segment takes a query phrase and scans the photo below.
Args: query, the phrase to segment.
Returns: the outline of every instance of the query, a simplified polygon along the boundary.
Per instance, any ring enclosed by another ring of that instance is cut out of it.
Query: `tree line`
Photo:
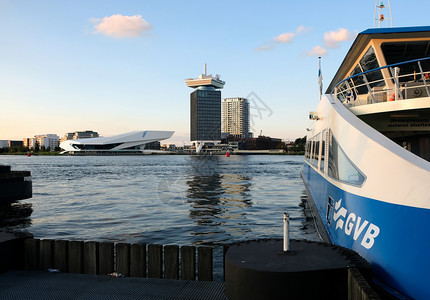
[[[53,151],[57,152],[61,151],[61,147],[56,147],[51,152],[51,147],[39,146],[37,143],[34,148],[32,148],[21,146],[15,146],[0,148],[0,153],[6,154],[10,153],[11,154],[28,153],[26,152],[35,153],[40,153],[53,152]]]

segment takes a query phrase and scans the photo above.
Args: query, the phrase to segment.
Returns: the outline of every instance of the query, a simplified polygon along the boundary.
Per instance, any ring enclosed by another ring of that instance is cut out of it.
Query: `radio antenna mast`
[[[390,27],[393,27],[392,16],[391,9],[390,0],[386,0],[388,3],[388,5],[384,5],[383,1],[381,1],[375,0],[375,7],[374,20],[374,24],[373,26],[375,27],[381,28],[381,23],[384,21],[390,21]],[[383,10],[387,7],[389,11],[389,15],[384,15],[384,11]],[[388,22],[387,22],[385,27],[388,27]],[[376,22],[377,22],[377,26],[376,26]]]

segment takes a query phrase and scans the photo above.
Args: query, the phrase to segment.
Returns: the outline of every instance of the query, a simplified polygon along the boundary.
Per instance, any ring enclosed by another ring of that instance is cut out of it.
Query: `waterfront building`
[[[222,133],[225,133],[234,137],[244,138],[248,138],[252,137],[252,133],[249,132],[250,122],[250,107],[249,100],[245,98],[235,97],[237,98],[227,98],[223,99],[222,104]]]
[[[187,86],[193,88],[194,90],[190,95],[190,140],[194,142],[199,151],[205,142],[219,142],[221,139],[221,93],[220,89],[224,88],[225,82],[220,79],[219,75],[214,76],[210,75],[207,75],[206,65],[205,63],[204,73],[197,78],[185,79]]]
[[[59,136],[56,134],[44,134],[42,135],[35,135],[35,137],[36,141],[39,146],[40,147],[44,147],[46,150],[48,147],[52,150],[50,151],[54,151],[59,145]],[[32,148],[34,148],[35,145],[34,144]]]
[[[8,142],[8,147],[10,148],[15,146],[20,147],[24,146],[23,145],[23,142],[21,141],[11,140],[6,141]]]
[[[69,133],[67,133],[61,138],[60,142],[62,142],[66,140],[77,139],[91,138],[95,138],[99,137],[99,133],[94,131],[88,130],[84,131],[77,131]]]
[[[0,149],[3,148],[7,148],[8,146],[8,140],[0,140]]]
[[[24,138],[23,141],[23,147],[31,148],[35,148],[35,147],[37,143],[37,139],[35,137],[33,138]]]
[[[23,147],[31,148],[29,146],[30,142],[30,138],[23,138]]]
[[[256,138],[245,138],[235,137],[231,135],[221,141],[222,143],[227,144],[239,150],[267,150],[283,148],[284,144],[280,138],[274,138],[266,136],[261,136],[261,135]]]
[[[37,144],[37,139],[35,138],[29,138],[28,141],[28,148],[35,148]]]
[[[145,149],[151,149],[160,150],[160,141],[170,138],[173,135],[174,131],[135,131],[109,137],[102,137],[82,139],[74,139],[66,140],[60,143],[60,148],[64,149],[63,153],[78,154],[88,154],[92,155],[105,154],[139,154],[143,153]]]
[[[177,149],[177,148],[175,144],[165,144],[161,147],[165,150],[168,151],[176,151]]]

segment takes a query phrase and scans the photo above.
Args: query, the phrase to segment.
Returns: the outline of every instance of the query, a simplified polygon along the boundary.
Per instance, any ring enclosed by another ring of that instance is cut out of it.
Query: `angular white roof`
[[[173,135],[174,131],[135,131],[126,133],[109,137],[103,137],[82,139],[70,140],[63,141],[59,146],[66,151],[71,151],[75,152],[80,151],[116,151],[125,149],[131,147],[137,147],[145,145],[145,144],[170,138]],[[85,149],[84,148],[90,146],[97,146],[97,150]],[[103,149],[103,145],[106,145],[106,149]]]

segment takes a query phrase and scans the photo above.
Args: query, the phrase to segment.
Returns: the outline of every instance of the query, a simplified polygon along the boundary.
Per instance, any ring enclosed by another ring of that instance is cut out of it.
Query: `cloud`
[[[296,32],[298,33],[296,34],[304,33],[312,30],[312,28],[310,27],[306,27],[302,25],[298,27]]]
[[[256,52],[260,52],[267,51],[274,49],[276,43],[283,44],[291,43],[296,36],[298,35],[306,32],[312,30],[312,28],[303,26],[299,26],[296,31],[297,32],[286,32],[279,35],[273,38],[269,41],[267,41],[261,46],[255,49]]]
[[[288,32],[286,33],[281,34],[273,39],[275,40],[273,41],[280,43],[290,43],[292,40],[296,35],[297,34]]]
[[[310,56],[326,56],[327,54],[327,50],[324,48],[318,45],[319,46],[315,46],[311,51],[307,52],[307,55]]]
[[[350,31],[346,30],[348,29],[339,28],[337,31],[333,31],[327,32],[324,35],[324,45],[329,48],[335,48],[339,47],[339,43],[343,41],[351,40],[353,36]]]
[[[294,37],[298,35],[309,31],[313,29],[302,25],[298,27],[295,33],[291,32],[287,32],[279,35],[273,39],[275,42],[280,43],[290,43]]]
[[[112,37],[116,38],[135,37],[143,35],[146,32],[152,29],[152,25],[147,22],[141,15],[128,16],[124,16],[120,14],[116,14],[108,17],[104,17],[103,19],[91,18],[89,22],[96,23],[94,26],[95,29],[94,34],[101,34]]]

